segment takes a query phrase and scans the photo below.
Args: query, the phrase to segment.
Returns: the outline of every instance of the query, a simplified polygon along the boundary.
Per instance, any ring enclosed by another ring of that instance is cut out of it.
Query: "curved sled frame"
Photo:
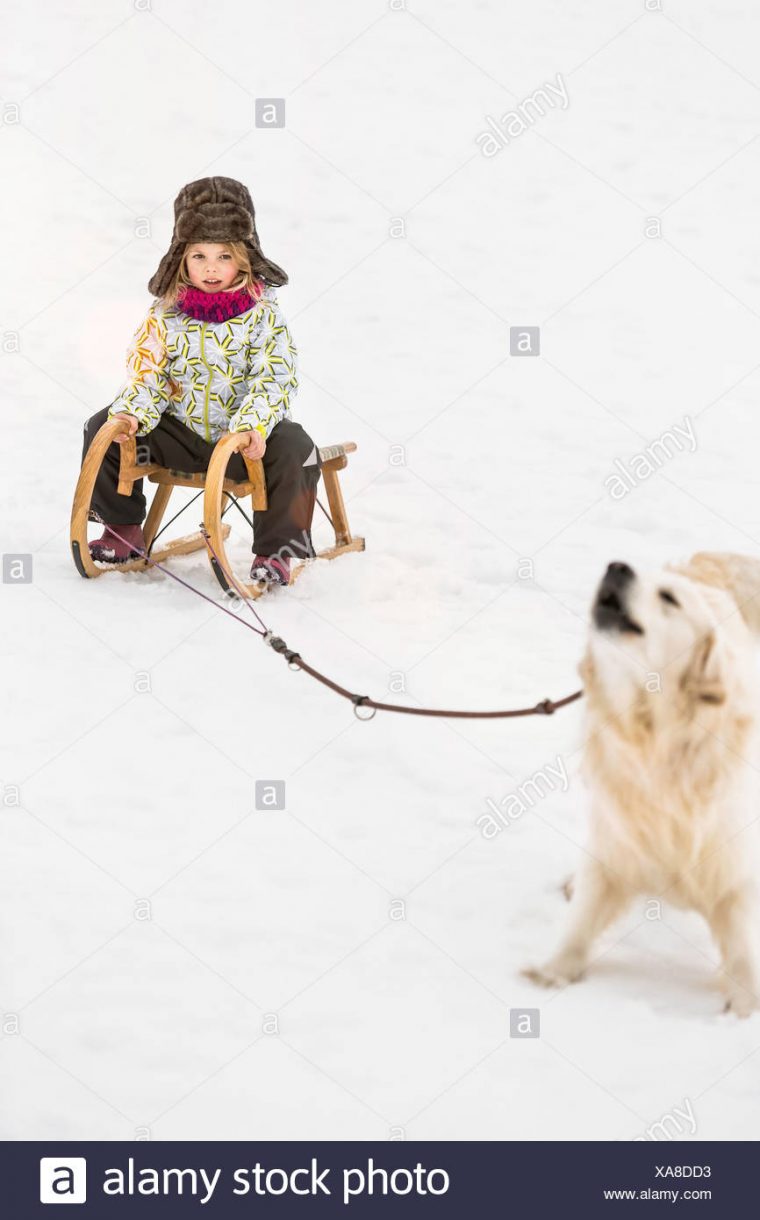
[[[137,438],[128,434],[128,424],[117,416],[105,422],[94,437],[83,462],[75,492],[71,516],[70,537],[73,560],[83,578],[96,578],[108,571],[146,570],[151,561],[160,563],[171,557],[207,548],[204,533],[199,530],[151,550],[167,508],[173,486],[204,489],[204,527],[215,555],[208,552],[212,569],[222,589],[252,598],[260,596],[263,590],[257,585],[236,581],[224,545],[231,527],[222,521],[223,499],[250,495],[254,511],[266,510],[267,504],[263,462],[244,460],[248,477],[246,481],[236,481],[226,478],[230,458],[247,443],[247,433],[229,433],[217,442],[207,473],[185,474],[150,463],[137,464]],[[94,486],[109,446],[123,433],[128,437],[121,445],[118,492],[128,496],[135,481],[146,478],[157,486],[143,529],[149,560],[140,557],[115,565],[100,565],[93,560],[89,549],[87,529]],[[354,442],[320,449],[323,477],[336,544],[318,553],[318,558],[331,559],[343,553],[365,550],[365,540],[351,535],[337,473],[348,464],[347,454],[356,450]],[[291,584],[304,568],[306,561],[293,568]]]
[[[244,433],[228,433],[217,442],[205,478],[204,507],[204,526],[208,533],[210,542],[209,560],[213,571],[224,592],[236,593],[253,598],[260,596],[262,590],[253,584],[238,582],[234,577],[228,578],[232,571],[224,545],[230,529],[222,524],[222,503],[229,484],[226,473],[230,458],[248,443],[248,434]],[[253,510],[267,509],[267,500],[263,465],[260,460],[250,461],[244,458],[249,477]]]
[[[128,437],[121,445],[118,492],[128,496],[135,481],[146,478],[157,486],[143,530],[147,549],[151,561],[162,562],[173,556],[190,553],[205,548],[205,538],[200,531],[169,541],[163,546],[150,550],[159,530],[174,486],[204,487],[204,476],[171,471],[152,463],[137,464],[137,441],[134,435],[130,436],[127,423],[116,417],[105,422],[94,437],[83,462],[75,492],[71,518],[70,534],[72,554],[78,571],[84,578],[96,578],[108,571],[126,571],[145,570],[150,564],[143,556],[115,565],[97,564],[89,551],[87,529],[94,486],[109,446],[120,434]],[[233,484],[235,494],[245,494],[249,484]],[[225,536],[231,531],[228,524],[221,528]]]
[[[205,478],[204,522],[214,554],[210,553],[211,566],[222,588],[227,592],[255,599],[262,595],[262,587],[249,582],[239,582],[232,575],[232,568],[227,557],[224,544],[227,534],[220,528],[222,515],[222,499],[229,485],[226,472],[231,456],[247,444],[246,433],[231,433],[217,441]],[[321,472],[330,509],[329,519],[335,532],[335,545],[317,553],[317,559],[333,559],[342,553],[365,550],[365,538],[354,538],[350,531],[344,502],[337,473],[348,464],[348,453],[356,451],[355,442],[346,443],[319,449],[322,466]],[[254,510],[267,509],[266,490],[262,461],[250,462],[245,458]],[[294,582],[311,560],[303,560],[291,570],[290,585]]]

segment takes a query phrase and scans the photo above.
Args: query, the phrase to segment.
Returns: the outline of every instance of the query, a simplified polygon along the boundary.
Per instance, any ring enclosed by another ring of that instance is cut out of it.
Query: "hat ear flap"
[[[162,259],[157,270],[148,283],[148,290],[154,297],[161,297],[167,292],[181,260],[185,247],[185,243],[173,241],[169,249]]]
[[[726,692],[723,669],[723,660],[715,631],[710,631],[699,640],[695,648],[689,665],[682,681],[685,690],[697,701],[718,706],[726,701]]]

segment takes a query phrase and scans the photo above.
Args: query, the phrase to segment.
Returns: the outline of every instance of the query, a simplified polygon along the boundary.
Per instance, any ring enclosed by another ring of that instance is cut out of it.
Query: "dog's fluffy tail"
[[[678,565],[678,570],[693,579],[724,589],[734,597],[744,619],[753,632],[760,636],[760,560],[739,554],[714,552],[698,552],[684,565]]]

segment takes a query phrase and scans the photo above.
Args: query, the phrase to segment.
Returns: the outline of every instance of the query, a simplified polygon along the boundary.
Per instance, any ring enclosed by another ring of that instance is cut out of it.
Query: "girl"
[[[181,189],[174,205],[175,222],[171,245],[148,286],[155,299],[133,338],[128,353],[128,380],[112,403],[85,423],[83,457],[103,421],[123,413],[138,441],[138,458],[185,473],[206,471],[217,440],[228,431],[249,433],[248,444],[229,461],[228,478],[246,480],[247,474],[242,455],[263,461],[268,497],[268,510],[254,513],[254,558],[250,578],[269,584],[289,584],[291,558],[315,557],[310,531],[321,465],[318,449],[302,427],[291,419],[290,406],[297,389],[296,350],[277,301],[275,287],[289,282],[285,271],[262,255],[251,197],[243,183],[224,177],[211,177],[190,183]],[[109,449],[95,484],[91,507],[106,525],[102,536],[89,544],[94,559],[117,564],[135,556],[145,545],[142,529],[146,506],[140,479],[127,497],[117,492],[121,437]]]

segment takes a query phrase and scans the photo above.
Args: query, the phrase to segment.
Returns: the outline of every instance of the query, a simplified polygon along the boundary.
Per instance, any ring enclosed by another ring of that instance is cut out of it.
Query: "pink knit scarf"
[[[187,286],[178,293],[177,308],[194,319],[213,322],[222,322],[239,315],[252,308],[263,292],[263,283],[255,280],[253,295],[246,287],[230,291],[208,292],[193,286]]]

